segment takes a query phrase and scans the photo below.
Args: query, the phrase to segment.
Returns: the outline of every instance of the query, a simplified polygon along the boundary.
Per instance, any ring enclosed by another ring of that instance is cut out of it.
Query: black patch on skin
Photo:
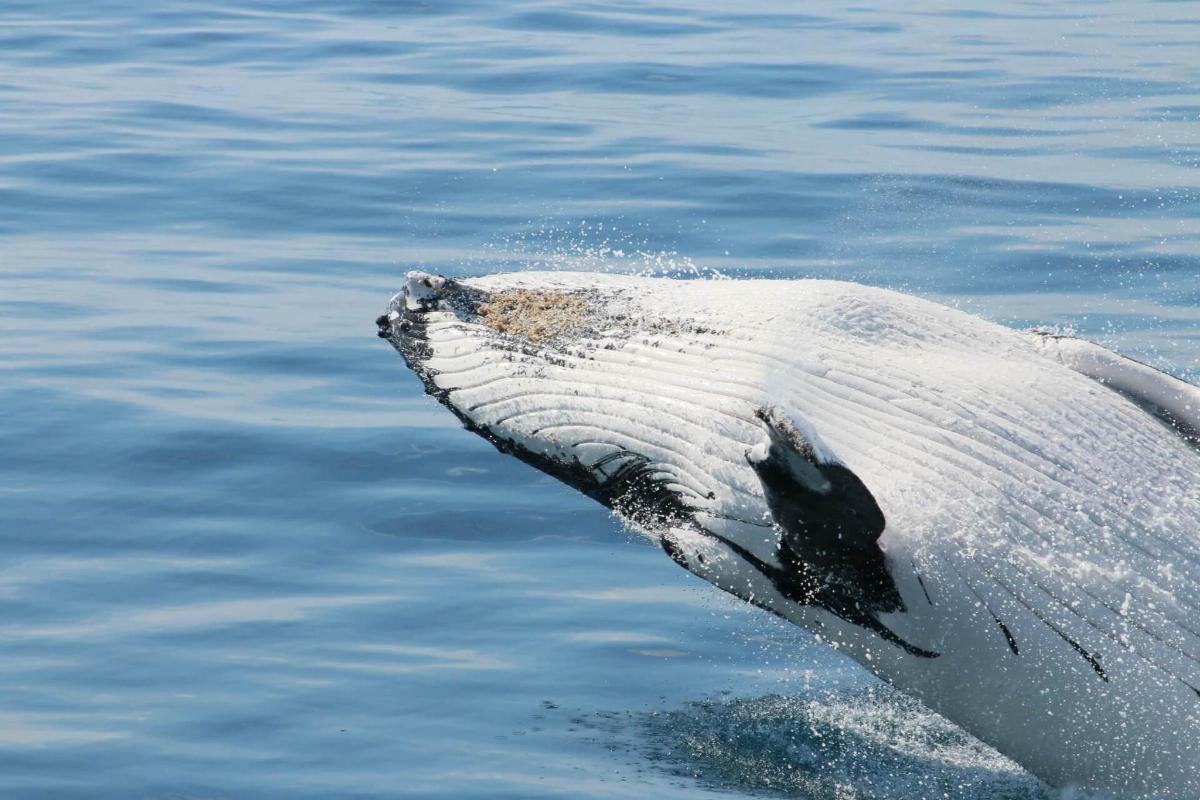
[[[1098,659],[1075,641],[1063,633],[1053,626],[1050,626],[1059,636],[1088,661],[1089,664],[1096,673],[1103,681],[1108,682],[1109,679]]]
[[[720,535],[704,530],[704,534],[716,539],[729,548],[770,580],[780,594],[800,604],[821,607],[848,621],[872,631],[912,655],[924,658],[937,658],[939,653],[922,649],[902,639],[873,616],[857,615],[857,619],[849,619],[820,601],[825,598],[814,592],[815,579],[810,572],[797,570],[791,566],[780,567],[767,563],[740,545]],[[767,608],[780,617],[784,616],[777,611]],[[754,603],[763,607],[761,603]]]
[[[657,528],[670,525],[676,525],[693,521],[693,510],[684,504],[679,493],[668,486],[666,481],[656,476],[650,460],[645,457],[627,450],[621,450],[601,458],[588,468],[597,474],[600,485],[592,496],[604,505],[644,526]],[[619,464],[613,472],[604,476],[602,470],[613,463]]]
[[[993,617],[1003,632],[1011,652],[1015,655],[1019,655],[1019,649],[1016,641],[1006,624],[997,616],[993,612]]]
[[[1048,628],[1056,634],[1086,660],[1095,673],[1105,682],[1109,681],[1107,674],[1099,660],[1077,642],[1064,633],[1035,608],[1006,587],[1006,591]]]
[[[672,537],[668,534],[663,534],[659,539],[660,545],[664,552],[677,564],[691,571],[686,557]]]
[[[910,562],[913,568],[913,572],[927,601],[930,606],[934,605],[923,578],[917,570],[915,562]]]
[[[988,612],[1001,630],[1006,640],[1007,645],[1014,655],[1019,655],[1019,649],[1016,641],[1009,628],[1000,618],[990,605],[969,582],[964,578],[960,572],[956,569],[964,586]]]
[[[769,410],[761,409],[755,414],[767,426],[771,441],[766,456],[760,460],[746,459],[759,477],[774,520],[782,532],[778,556],[786,571],[786,578],[771,577],[782,594],[798,603],[820,607],[853,624],[868,628],[915,655],[934,658],[935,654],[902,641],[879,620],[878,614],[905,611],[905,606],[878,542],[887,524],[883,513],[862,480],[841,464],[821,462],[810,443],[803,440],[796,428]]]
[[[850,470],[822,465],[852,513],[847,516],[828,505],[812,504],[813,520],[808,527],[786,527],[779,554],[782,567],[764,561],[736,543],[702,528],[695,520],[695,509],[663,478],[655,474],[650,459],[627,450],[616,451],[588,466],[577,459],[561,459],[530,449],[472,420],[450,401],[450,392],[435,386],[436,372],[425,365],[433,353],[427,341],[424,312],[435,308],[452,311],[461,319],[471,319],[487,294],[448,280],[435,301],[422,303],[418,310],[409,309],[401,298],[395,319],[385,314],[376,320],[379,336],[388,340],[422,381],[427,392],[457,416],[464,428],[483,437],[501,452],[510,455],[563,482],[641,526],[651,529],[682,525],[721,542],[767,578],[783,596],[798,603],[824,608],[842,619],[872,631],[914,656],[932,658],[938,655],[904,641],[877,619],[877,612],[905,610],[876,542],[886,522],[870,494]],[[794,498],[778,504],[771,500],[774,486],[784,492],[791,483],[767,465],[760,474],[776,521],[799,501]],[[663,535],[660,546],[674,561],[691,570],[677,543]],[[779,616],[783,614],[735,587],[720,587]],[[547,356],[535,348],[529,355]],[[849,550],[844,546],[848,536],[853,543]]]
[[[1131,401],[1172,430],[1183,439],[1185,443],[1200,451],[1200,428],[1190,424],[1160,406],[1134,394],[1114,387],[1110,384],[1104,384]]]

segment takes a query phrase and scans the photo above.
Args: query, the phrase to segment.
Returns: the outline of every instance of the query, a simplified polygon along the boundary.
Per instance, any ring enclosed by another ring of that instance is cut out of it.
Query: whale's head
[[[658,503],[658,516],[675,512],[637,468],[622,467],[626,455],[614,459],[611,447],[594,447],[580,441],[577,429],[563,429],[595,414],[596,391],[613,390],[596,381],[595,354],[622,346],[643,321],[630,304],[629,292],[614,278],[605,275],[517,273],[462,280],[413,270],[407,274],[403,289],[392,298],[385,313],[377,318],[378,335],[390,342],[424,383],[425,390],[454,413],[467,429],[484,437],[503,452],[513,455],[611,507],[629,506],[636,495],[638,503]]]
[[[757,295],[728,310],[724,288],[691,282],[578,273],[516,273],[461,280],[413,271],[378,322],[379,334],[393,344],[433,396],[452,411],[466,427],[497,447],[592,497],[653,538],[682,566],[744,597],[775,597],[769,607],[781,613],[796,606],[819,605],[845,620],[866,627],[915,654],[931,655],[900,640],[876,616],[904,608],[877,543],[887,521],[867,486],[844,465],[801,415],[778,406],[769,389],[769,370],[782,367],[763,363],[755,344],[724,326],[733,318],[746,318],[772,301]]]
[[[493,383],[516,380],[528,383],[546,375],[546,367],[564,365],[568,356],[584,357],[605,341],[611,341],[630,325],[629,315],[618,310],[621,291],[603,286],[604,275],[597,284],[579,275],[568,275],[556,282],[538,281],[520,273],[462,280],[420,271],[408,272],[403,289],[392,298],[385,313],[377,318],[378,335],[392,343],[425,384],[427,390],[461,416],[469,415],[471,397],[465,396],[462,403],[452,401],[451,395],[469,394],[474,379],[485,379]]]

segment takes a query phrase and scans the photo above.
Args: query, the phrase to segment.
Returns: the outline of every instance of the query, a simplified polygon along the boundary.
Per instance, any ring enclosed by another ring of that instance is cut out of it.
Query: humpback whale
[[[1045,782],[1139,798],[1196,798],[1200,784],[1200,388],[1081,339],[1014,330],[927,300],[884,289],[830,280],[678,280],[564,272],[524,272],[463,279],[413,272],[376,324],[435,398],[491,444],[591,496],[651,538],[681,566],[730,593],[799,625],[1021,764]]]

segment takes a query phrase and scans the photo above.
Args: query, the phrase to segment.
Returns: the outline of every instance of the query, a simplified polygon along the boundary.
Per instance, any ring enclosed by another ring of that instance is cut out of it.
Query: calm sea
[[[816,4],[337,0],[4,2],[0,2],[0,795],[7,798],[910,798],[1041,798],[1029,775],[893,693],[802,633],[723,597],[623,530],[599,507],[458,429],[374,332],[374,320],[411,266],[458,274],[527,267],[852,278],[932,296],[1012,325],[1068,326],[1194,380],[1200,370],[1200,3],[1178,2]]]

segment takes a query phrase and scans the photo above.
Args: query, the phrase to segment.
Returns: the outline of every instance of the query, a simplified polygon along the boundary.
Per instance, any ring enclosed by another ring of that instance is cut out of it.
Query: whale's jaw
[[[503,453],[511,455],[583,493],[633,523],[649,530],[689,522],[692,512],[648,467],[648,459],[624,450],[616,469],[607,469],[616,459],[609,457],[600,464],[587,465],[578,458],[566,458],[508,435],[481,421],[452,399],[451,392],[437,384],[438,370],[429,364],[434,353],[426,332],[430,314],[448,312],[464,325],[471,326],[488,346],[503,351],[554,358],[552,340],[561,345],[566,338],[562,334],[578,328],[578,318],[568,320],[562,312],[580,312],[584,309],[579,294],[527,291],[512,294],[486,292],[447,277],[418,271],[408,272],[403,290],[393,296],[385,313],[376,318],[377,336],[387,340],[403,357],[408,367],[422,380],[426,391],[455,415],[466,429],[483,437]],[[534,322],[522,317],[522,305],[540,319]]]
[[[752,411],[750,424],[766,449],[756,458],[746,447],[745,463],[753,468],[774,523],[767,538],[782,537],[764,559],[735,539],[706,528],[697,516],[698,504],[657,465],[653,448],[614,441],[611,450],[593,458],[554,445],[554,435],[537,426],[518,436],[475,412],[490,402],[462,398],[456,383],[439,380],[438,366],[460,359],[492,361],[487,382],[521,384],[518,393],[543,391],[541,376],[552,367],[588,361],[602,339],[611,349],[622,346],[648,325],[657,334],[722,333],[659,318],[631,320],[626,297],[594,287],[563,292],[550,286],[506,287],[488,291],[442,276],[413,271],[377,321],[380,336],[392,343],[432,395],[457,416],[464,426],[497,447],[589,496],[655,538],[670,557],[690,571],[703,574],[702,559],[693,560],[670,533],[681,531],[718,541],[773,587],[783,605],[759,602],[752,591],[734,592],[784,617],[792,605],[821,608],[854,625],[869,630],[913,656],[933,659],[938,653],[906,641],[880,620],[880,614],[902,613],[906,608],[877,543],[887,523],[867,488],[848,469],[828,459],[778,410],[764,406]],[[546,430],[574,423],[594,412],[566,406],[548,406]],[[453,355],[440,358],[429,338],[431,323],[443,333],[450,325],[463,337],[451,346]],[[569,374],[558,379],[550,392],[580,393]]]

